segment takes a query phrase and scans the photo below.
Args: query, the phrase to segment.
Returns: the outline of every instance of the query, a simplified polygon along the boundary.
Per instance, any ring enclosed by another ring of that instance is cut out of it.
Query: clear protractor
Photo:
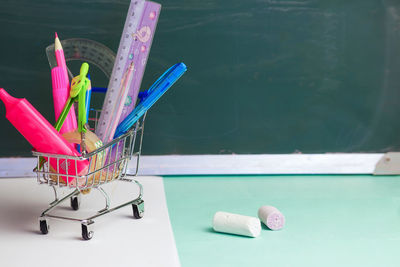
[[[61,41],[64,52],[65,59],[67,64],[71,61],[84,61],[94,65],[102,71],[108,79],[110,78],[114,64],[115,59],[116,55],[113,51],[104,45],[98,42],[89,39],[77,38],[73,38],[67,39]],[[51,68],[57,66],[54,49],[54,44],[50,44],[46,49],[46,53],[50,67]],[[69,71],[70,78],[72,78],[72,73]]]

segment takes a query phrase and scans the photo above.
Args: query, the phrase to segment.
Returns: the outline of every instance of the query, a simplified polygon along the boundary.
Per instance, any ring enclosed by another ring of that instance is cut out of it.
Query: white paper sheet
[[[54,198],[52,188],[46,185],[38,185],[35,178],[13,179],[0,179],[0,266],[55,266],[59,267],[68,266],[94,266],[98,267],[107,266],[146,266],[155,267],[180,266],[179,260],[167,209],[162,177],[137,177],[144,187],[145,214],[143,218],[138,220],[133,218],[133,214],[131,205],[96,219],[94,225],[94,237],[89,241],[83,241],[81,237],[81,226],[79,222],[62,221],[53,219],[49,221],[50,227],[49,234],[45,235],[40,234],[38,217]],[[71,211],[69,200],[62,204],[60,208],[56,209],[56,214],[85,218],[85,215],[91,214],[105,207],[105,200],[96,189],[89,194],[83,196],[79,211]],[[136,185],[117,181],[107,184],[105,188],[110,195],[112,207],[137,197],[138,189]]]

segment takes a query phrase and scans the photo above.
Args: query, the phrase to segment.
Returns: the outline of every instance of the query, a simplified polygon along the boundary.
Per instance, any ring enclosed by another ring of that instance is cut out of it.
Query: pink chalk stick
[[[283,214],[276,208],[272,206],[263,206],[259,208],[258,212],[258,216],[261,221],[270,229],[273,230],[277,230],[282,229],[285,223],[285,218]]]

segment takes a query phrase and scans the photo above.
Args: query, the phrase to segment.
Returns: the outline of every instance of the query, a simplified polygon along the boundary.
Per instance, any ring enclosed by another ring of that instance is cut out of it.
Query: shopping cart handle
[[[139,101],[143,101],[146,97],[147,98],[148,94],[149,96],[151,92],[149,90],[148,88],[148,90],[141,92],[139,92],[138,97],[141,100]],[[105,93],[107,92],[107,88],[101,87],[92,87],[92,92],[97,93]]]
[[[107,92],[107,88],[101,87],[92,87],[92,92],[97,93],[105,93]]]
[[[150,94],[150,92],[151,94],[150,89],[144,91],[140,92],[139,91],[138,98],[141,100],[139,101],[144,101]]]

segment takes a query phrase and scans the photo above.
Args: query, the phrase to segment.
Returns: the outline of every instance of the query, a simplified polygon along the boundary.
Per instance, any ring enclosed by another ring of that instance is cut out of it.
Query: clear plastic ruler
[[[133,109],[135,105],[140,86],[154,34],[157,23],[161,5],[153,2],[141,0],[132,0],[128,12],[120,42],[115,62],[110,79],[102,110],[96,131],[99,138],[105,143],[109,142],[113,137],[118,123],[124,119]],[[124,80],[131,66],[134,68],[132,80],[129,84],[129,88],[124,88]],[[122,92],[122,90],[127,90],[126,95]]]

